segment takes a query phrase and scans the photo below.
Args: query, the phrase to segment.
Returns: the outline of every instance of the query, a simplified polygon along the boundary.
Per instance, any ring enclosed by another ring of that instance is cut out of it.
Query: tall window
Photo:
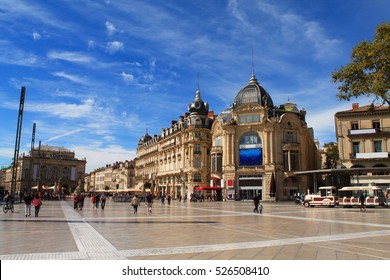
[[[354,157],[356,157],[356,154],[359,153],[360,153],[360,142],[353,142],[352,145],[352,150],[353,148],[352,152]]]
[[[291,151],[291,170],[294,171],[299,170],[300,168],[300,162],[299,158],[300,160],[299,152],[297,151]]]
[[[70,174],[69,175],[70,171],[68,167],[64,167],[63,172],[63,179],[65,180],[69,180]]]
[[[47,166],[43,165],[42,167],[41,165],[40,172],[40,178],[42,179],[46,179],[47,173]]]
[[[359,125],[358,122],[351,122],[351,130],[358,130],[359,129]]]
[[[300,170],[300,155],[298,151],[284,151],[283,153],[283,157],[284,171],[293,171]]]
[[[194,151],[195,154],[200,154],[201,152],[201,145],[199,144],[195,144]]]
[[[55,180],[59,179],[58,178],[58,167],[56,166],[55,165],[52,169],[52,174],[51,178]]]
[[[378,120],[374,120],[372,123],[372,127],[378,132],[380,131],[380,121]]]
[[[382,141],[374,141],[374,152],[382,152]]]
[[[222,154],[213,154],[212,157],[211,171],[214,172],[222,172]]]

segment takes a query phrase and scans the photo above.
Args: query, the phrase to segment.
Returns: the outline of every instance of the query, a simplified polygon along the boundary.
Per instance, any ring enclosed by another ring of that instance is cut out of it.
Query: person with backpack
[[[132,198],[131,205],[133,206],[134,214],[137,214],[138,207],[140,203],[140,199],[139,199],[138,195],[136,195]]]

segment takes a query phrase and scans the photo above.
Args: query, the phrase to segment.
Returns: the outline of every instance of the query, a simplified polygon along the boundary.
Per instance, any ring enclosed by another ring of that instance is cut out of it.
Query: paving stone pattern
[[[15,204],[15,213],[0,213],[0,260],[124,260],[129,259],[152,260],[188,259],[193,260],[357,260],[372,260],[390,259],[390,208],[368,208],[366,212],[361,212],[356,208],[307,208],[287,202],[264,203],[265,208],[262,215],[253,212],[252,203],[247,201],[211,202],[183,202],[173,201],[171,205],[161,205],[160,201],[155,201],[152,214],[147,213],[145,205],[140,206],[138,214],[134,215],[130,203],[108,201],[105,209],[95,209],[90,201],[86,200],[84,210],[74,210],[71,198],[65,201],[44,201],[39,217],[24,217],[24,204]]]

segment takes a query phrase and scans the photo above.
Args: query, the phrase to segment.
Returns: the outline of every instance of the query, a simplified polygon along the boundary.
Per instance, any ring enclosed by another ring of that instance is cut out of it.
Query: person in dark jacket
[[[26,192],[23,198],[23,199],[25,203],[25,217],[30,216],[31,216],[31,206],[33,199],[33,197],[29,191],[27,194]]]

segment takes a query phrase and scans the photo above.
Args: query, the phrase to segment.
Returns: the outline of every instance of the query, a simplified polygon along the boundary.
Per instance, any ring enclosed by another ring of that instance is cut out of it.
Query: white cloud
[[[69,80],[75,83],[86,85],[90,84],[90,83],[87,78],[79,77],[75,75],[68,74],[64,72],[56,72],[51,74],[58,77],[61,77]]]
[[[95,46],[95,42],[93,40],[89,40],[88,43],[88,49],[93,49]]]
[[[62,138],[66,136],[68,136],[79,133],[80,132],[84,131],[84,129],[80,128],[81,129],[77,129],[70,131],[68,131],[60,135],[57,135],[52,137],[45,141],[47,143],[57,139]]]
[[[123,72],[122,71],[121,76],[124,82],[129,83],[130,83],[134,82],[134,77],[133,75],[128,73]]]
[[[41,35],[37,32],[33,32],[32,36],[33,36],[34,41],[37,41],[41,39]]]
[[[38,1],[1,1],[1,15],[2,19],[6,19],[12,21],[16,23],[20,23],[31,24],[32,21],[35,25],[42,24],[47,25],[64,30],[73,30],[78,27],[74,25],[73,21],[61,21],[60,17],[57,16],[57,14],[50,11],[46,8]]]
[[[237,0],[229,0],[228,4],[228,8],[231,12],[233,16],[247,28],[249,28],[248,27],[252,29],[252,25],[247,21],[245,13],[241,10],[238,4]]]
[[[71,147],[71,150],[74,150],[77,158],[86,158],[87,164],[86,172],[90,172],[95,169],[106,166],[106,164],[111,164],[117,161],[122,161],[131,160],[135,158],[136,152],[133,150],[128,150],[118,145],[110,145],[105,147],[100,144],[102,143],[95,143],[95,145],[92,144],[88,145],[76,145]]]
[[[25,66],[31,66],[40,67],[43,65],[40,61],[38,57],[34,53],[23,51],[25,50],[20,49],[9,42],[4,40],[0,40],[0,62],[3,63],[12,65]]]
[[[94,61],[95,60],[91,57],[82,53],[83,52],[67,52],[69,51],[62,52],[54,51],[50,51],[47,55],[48,58],[51,59],[63,60],[66,61],[78,63],[90,63]]]
[[[60,119],[64,119],[95,118],[103,118],[97,110],[94,101],[91,99],[87,99],[81,104],[70,104],[62,102],[60,103],[31,103],[26,104],[26,109],[33,112],[40,112],[59,117]]]
[[[110,36],[114,35],[117,31],[116,27],[110,22],[106,21],[106,23],[105,24],[108,35]]]
[[[112,41],[114,42],[108,42],[106,46],[106,50],[108,53],[113,54],[119,51],[123,50],[124,46],[125,45],[121,42],[117,41]]]
[[[323,61],[328,61],[338,55],[338,53],[334,51],[341,47],[341,40],[331,38],[327,35],[325,30],[319,22],[304,18],[304,17],[292,11],[276,5],[272,1],[272,5],[266,1],[257,2],[257,6],[265,17],[271,17],[273,21],[267,21],[275,31],[274,34],[280,34],[281,36],[277,41],[285,43],[298,49],[301,47],[311,52],[314,58]],[[294,48],[288,48],[289,52],[295,49]],[[270,35],[267,39],[271,39]]]

